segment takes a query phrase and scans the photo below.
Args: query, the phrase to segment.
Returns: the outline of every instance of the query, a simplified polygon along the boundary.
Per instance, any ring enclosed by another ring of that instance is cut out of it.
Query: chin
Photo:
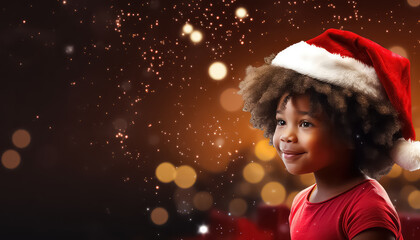
[[[295,175],[300,175],[304,174],[311,173],[314,171],[310,171],[303,169],[294,167],[285,165],[286,167],[286,169],[290,174]]]

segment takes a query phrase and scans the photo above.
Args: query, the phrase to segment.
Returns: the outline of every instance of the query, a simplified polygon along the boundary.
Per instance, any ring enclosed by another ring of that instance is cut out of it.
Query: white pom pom
[[[397,164],[403,168],[410,171],[414,171],[420,169],[420,142],[418,141],[405,140],[404,138],[399,138],[394,145],[391,155],[396,164]]]

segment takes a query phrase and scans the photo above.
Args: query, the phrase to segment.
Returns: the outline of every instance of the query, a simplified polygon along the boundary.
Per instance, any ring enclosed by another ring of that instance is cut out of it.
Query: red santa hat
[[[272,65],[284,67],[328,83],[366,94],[376,99],[390,101],[399,114],[399,118],[402,126],[401,130],[403,135],[394,145],[392,152],[393,160],[403,168],[412,171],[420,169],[420,142],[415,141],[415,131],[412,123],[411,102],[410,71],[410,64],[409,60],[391,51],[368,39],[362,37],[352,32],[334,29],[329,29],[320,35],[307,41],[302,41],[292,45],[278,53],[271,63]]]

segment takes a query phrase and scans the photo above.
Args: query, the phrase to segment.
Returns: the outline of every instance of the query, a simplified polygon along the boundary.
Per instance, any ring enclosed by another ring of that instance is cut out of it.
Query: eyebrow
[[[298,111],[299,114],[302,115],[310,115],[309,112],[302,111]],[[283,110],[277,110],[276,113],[283,113]]]

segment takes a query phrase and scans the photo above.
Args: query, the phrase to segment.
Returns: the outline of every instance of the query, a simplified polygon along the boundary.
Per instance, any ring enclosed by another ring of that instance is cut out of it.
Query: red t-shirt
[[[391,231],[395,236],[397,240],[403,240],[401,229],[400,221],[396,211],[383,187],[375,179],[367,179],[362,182],[340,194],[327,200],[317,203],[313,203],[309,202],[309,196],[316,184],[309,187],[300,192],[295,198],[292,205],[289,217],[291,240],[315,240],[352,239],[359,233],[367,229],[376,227],[385,228]]]

